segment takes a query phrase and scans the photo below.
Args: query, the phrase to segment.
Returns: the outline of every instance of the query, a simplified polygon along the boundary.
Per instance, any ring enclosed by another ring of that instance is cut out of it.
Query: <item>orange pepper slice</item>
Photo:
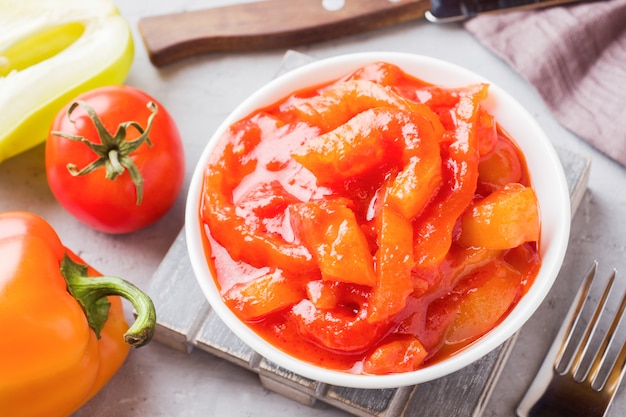
[[[483,199],[475,203],[461,218],[461,230],[458,240],[459,245],[470,247],[478,247],[490,249],[510,249],[527,242],[535,242],[539,239],[540,229],[540,224],[538,204],[534,190],[517,183],[511,183],[495,191]]]
[[[355,217],[353,211],[348,207],[349,201],[345,199],[335,199],[296,204],[290,206],[291,221],[296,234],[302,240],[312,253],[321,271],[322,279],[371,286],[376,282],[372,258],[367,240]]]

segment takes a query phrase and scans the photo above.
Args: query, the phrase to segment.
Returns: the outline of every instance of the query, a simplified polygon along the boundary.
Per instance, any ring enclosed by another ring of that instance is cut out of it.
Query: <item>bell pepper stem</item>
[[[137,348],[143,346],[149,342],[153,336],[156,323],[156,313],[155,308],[150,297],[133,284],[121,278],[108,276],[87,277],[88,269],[86,265],[75,262],[66,254],[61,263],[61,271],[66,281],[68,290],[81,306],[91,327],[99,338],[101,330],[107,320],[110,303],[106,297],[113,295],[120,296],[130,301],[137,313],[137,317],[124,336],[124,340],[132,346]]]

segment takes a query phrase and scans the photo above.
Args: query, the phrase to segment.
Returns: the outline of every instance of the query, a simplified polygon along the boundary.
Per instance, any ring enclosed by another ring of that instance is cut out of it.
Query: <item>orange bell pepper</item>
[[[102,276],[65,248],[53,228],[42,218],[26,212],[0,213],[0,353],[0,414],[13,417],[67,417],[94,396],[117,371],[124,361],[131,345],[137,347],[145,345],[152,337],[156,320],[154,307],[149,297],[131,284],[119,278]],[[125,320],[121,298],[115,295],[120,295],[130,300],[137,311],[137,319],[130,328]]]

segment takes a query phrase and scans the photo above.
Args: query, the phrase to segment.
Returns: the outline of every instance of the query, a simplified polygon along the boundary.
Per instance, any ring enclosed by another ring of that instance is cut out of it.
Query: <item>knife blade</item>
[[[158,67],[195,55],[213,52],[251,51],[284,48],[324,41],[424,18],[434,22],[444,22],[468,18],[480,13],[520,6],[520,2],[527,7],[539,7],[545,4],[572,2],[578,0],[431,0],[413,0],[268,0],[161,15],[149,16],[140,19],[138,25],[151,62]],[[333,3],[336,7],[328,7],[328,3]]]

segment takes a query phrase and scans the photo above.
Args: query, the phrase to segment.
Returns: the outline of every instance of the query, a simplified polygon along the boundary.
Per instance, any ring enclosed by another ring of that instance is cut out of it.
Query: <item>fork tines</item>
[[[598,265],[595,261],[584,279],[545,359],[539,371],[517,409],[518,417],[532,417],[562,415],[570,417],[583,416],[587,417],[604,416],[624,375],[626,364],[626,345],[622,340],[622,346],[612,365],[603,377],[601,371],[618,333],[617,331],[626,307],[626,293],[622,298],[621,303],[599,345],[591,357],[587,357],[591,352],[592,341],[595,333],[600,331],[598,326],[615,282],[616,270],[611,273],[604,290],[587,324],[582,331],[582,335],[577,336],[580,332],[578,324],[586,304],[592,301],[587,299],[597,273]],[[585,361],[590,363],[584,368]]]

